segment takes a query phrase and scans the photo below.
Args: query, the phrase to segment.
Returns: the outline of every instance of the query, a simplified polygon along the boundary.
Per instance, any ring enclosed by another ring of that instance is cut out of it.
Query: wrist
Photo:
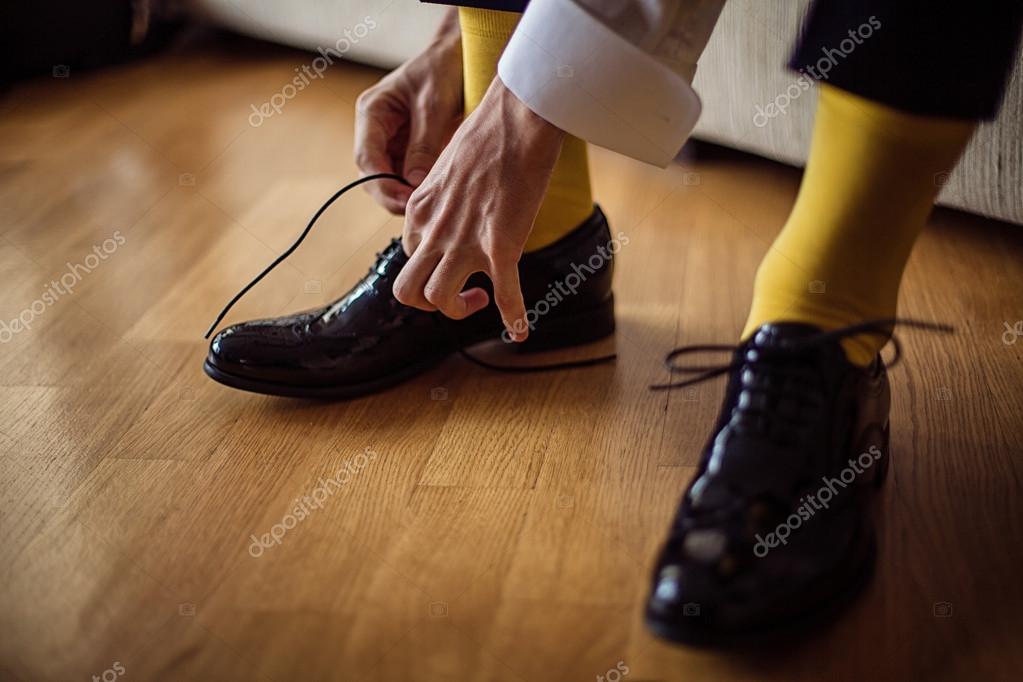
[[[503,113],[503,117],[518,133],[519,138],[530,146],[555,147],[559,149],[566,135],[565,131],[552,124],[534,112],[511,91],[504,84],[499,77],[495,77],[484,99],[492,99],[494,106]]]

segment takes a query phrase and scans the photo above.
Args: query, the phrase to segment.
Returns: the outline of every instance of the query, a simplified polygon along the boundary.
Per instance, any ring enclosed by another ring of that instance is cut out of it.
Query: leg
[[[586,144],[583,140],[568,135],[564,142],[559,160],[553,172],[544,202],[541,206],[526,245],[526,252],[537,250],[556,241],[570,232],[590,216],[594,209],[590,185]],[[465,102],[467,116],[479,104],[495,75],[499,58],[521,15],[517,13],[461,7],[459,11],[463,45]]]
[[[978,120],[994,116],[1016,47],[1023,6],[979,6],[964,12],[961,7],[910,1],[861,0],[855,3],[818,2],[811,13],[805,37],[790,66],[826,77],[829,85],[822,85],[811,151],[797,201],[791,216],[758,270],[753,303],[742,338],[747,339],[765,322],[800,321],[828,330],[870,320],[895,318],[899,284],[904,266],[941,186],[936,179],[953,169]],[[875,335],[847,338],[843,344],[852,363],[867,365],[887,340]]]
[[[974,122],[909,114],[877,103],[828,85],[822,85],[810,155],[796,204],[786,224],[762,262],[756,280],[753,304],[742,338],[748,338],[766,322],[804,322],[828,331],[864,321],[895,318],[899,281],[913,245],[928,216],[941,184],[935,178],[953,169],[975,126]],[[884,337],[862,335],[845,339],[844,348],[853,362],[865,367],[887,341]]]
[[[820,0],[814,8],[795,65],[810,65],[829,49],[844,52],[822,87],[810,157],[793,213],[759,269],[749,321],[730,362],[716,371],[690,370],[697,378],[667,388],[726,374],[730,376],[721,415],[703,454],[697,476],[686,492],[655,571],[646,622],[660,636],[686,643],[722,644],[815,622],[845,604],[868,581],[877,552],[868,500],[883,481],[888,459],[889,387],[879,351],[887,337],[863,334],[862,324],[894,316],[902,269],[938,190],[935,175],[952,169],[978,120],[993,115],[1014,53],[1023,6],[943,6],[911,0]],[[675,358],[707,348],[677,349]]]

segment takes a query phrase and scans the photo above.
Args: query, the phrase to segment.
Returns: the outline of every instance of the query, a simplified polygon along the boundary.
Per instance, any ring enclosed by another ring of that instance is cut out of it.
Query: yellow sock
[[[554,242],[574,229],[592,213],[593,209],[586,144],[583,140],[572,136],[566,136],[545,197],[526,243],[525,252],[537,250]],[[464,72],[464,94],[466,115],[479,104],[496,73],[497,62],[521,16],[519,13],[461,7],[459,12],[462,40]]]
[[[758,269],[751,310],[742,337],[747,338],[764,322],[803,322],[829,330],[863,321],[895,317],[900,279],[912,247],[929,214],[941,184],[940,179],[953,168],[975,126],[973,121],[931,118],[899,111],[828,85],[821,85],[811,148],[803,180],[792,213]],[[888,339],[863,335],[842,341],[850,361],[863,367],[873,359]]]

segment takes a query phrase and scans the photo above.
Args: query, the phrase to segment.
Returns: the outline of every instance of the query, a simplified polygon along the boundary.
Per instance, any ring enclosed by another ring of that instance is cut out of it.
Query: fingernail
[[[418,186],[425,178],[427,174],[426,172],[420,169],[416,169],[411,171],[410,171],[406,179],[414,186]]]

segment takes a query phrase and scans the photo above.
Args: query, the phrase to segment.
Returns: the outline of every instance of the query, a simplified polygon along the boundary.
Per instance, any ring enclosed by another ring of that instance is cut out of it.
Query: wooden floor
[[[716,413],[722,384],[714,381],[687,393],[651,393],[664,352],[682,343],[733,341],[742,325],[757,263],[783,222],[797,187],[799,173],[766,162],[720,154],[660,171],[597,149],[591,154],[596,192],[615,229],[629,235],[615,274],[619,321],[617,365],[558,375],[507,377],[452,359],[434,372],[381,395],[346,403],[320,404],[237,393],[205,379],[203,332],[224,302],[296,236],[314,208],[356,172],[352,159],[353,99],[380,74],[362,67],[338,65],[255,128],[249,114],[289,82],[307,54],[237,41],[205,41],[148,63],[22,85],[0,99],[0,318],[8,323],[26,311],[31,328],[4,334],[0,360],[0,675],[2,680],[271,680],[448,681],[593,680],[622,665],[628,682],[750,680],[1011,680],[1023,669],[1023,390],[1023,341],[1003,344],[1005,326],[1023,318],[1023,228],[938,211],[913,255],[903,288],[902,314],[956,324],[952,339],[907,332],[906,361],[893,371],[893,473],[883,497],[882,554],[875,583],[843,620],[797,647],[756,654],[695,652],[663,645],[643,630],[640,614],[651,562]],[[359,193],[337,204],[299,252],[246,298],[230,320],[275,315],[329,301],[357,279],[401,224]],[[268,548],[252,548],[252,537],[267,533],[347,462],[353,466],[345,484]],[[81,275],[71,293],[44,295],[72,267]]]

